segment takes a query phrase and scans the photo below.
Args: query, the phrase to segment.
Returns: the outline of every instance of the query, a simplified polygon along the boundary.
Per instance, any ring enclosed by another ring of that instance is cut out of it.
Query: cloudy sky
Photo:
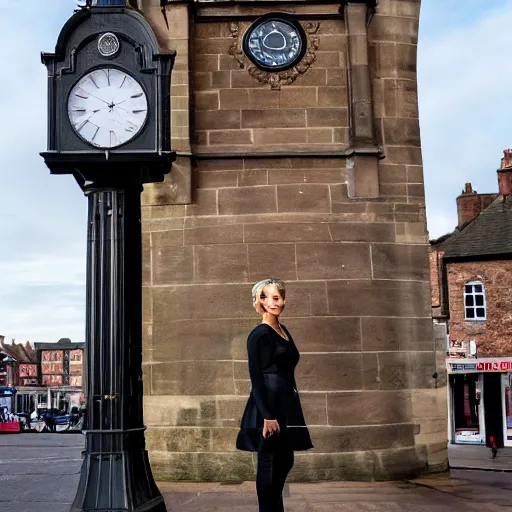
[[[84,341],[86,200],[71,177],[50,176],[38,153],[46,148],[46,70],[40,63],[40,50],[52,51],[60,28],[78,3],[74,0],[0,0],[0,55],[3,64],[0,70],[0,111],[2,115],[0,153],[0,333],[20,341],[55,341],[64,336],[76,341]],[[455,198],[468,180],[480,192],[496,191],[496,172],[503,148],[512,147],[512,104],[509,93],[512,71],[510,64],[512,0],[465,0],[462,8],[459,0],[423,0],[419,52],[420,113],[427,199],[428,228],[432,239],[452,230],[456,223]]]

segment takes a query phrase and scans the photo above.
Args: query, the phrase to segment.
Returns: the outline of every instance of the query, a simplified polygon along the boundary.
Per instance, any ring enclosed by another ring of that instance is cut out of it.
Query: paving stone
[[[286,486],[285,499],[285,512],[505,512],[511,510],[512,483],[511,474],[504,471],[512,470],[512,450],[501,449],[498,455],[502,471],[452,470],[450,474],[432,475],[417,480],[398,482],[371,482],[327,481],[312,483],[291,483]],[[3,509],[12,512],[68,512],[78,484],[84,440],[83,435],[45,434],[25,434],[14,436],[0,436],[0,499]],[[254,481],[238,482],[159,482],[158,486],[165,498],[168,512],[256,512],[258,507]],[[449,451],[453,464],[470,460],[474,464],[487,464],[489,453],[484,447],[452,447]],[[252,462],[249,456],[247,466],[252,472]],[[226,454],[215,454],[220,461]]]

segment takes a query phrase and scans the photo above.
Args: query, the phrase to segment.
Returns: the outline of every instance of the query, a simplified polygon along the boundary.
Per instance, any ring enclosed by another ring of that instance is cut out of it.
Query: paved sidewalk
[[[450,476],[446,474],[411,481],[378,483],[360,482],[333,482],[290,484],[286,487],[285,502],[286,512],[508,512],[512,512],[512,477],[510,473],[490,471],[452,470]],[[0,437],[0,509],[12,512],[69,512],[78,483],[83,445],[83,437],[79,435],[45,434],[25,434]],[[157,484],[166,499],[168,512],[258,512],[254,481],[235,484],[205,483],[175,483],[161,482]]]
[[[507,447],[499,449],[496,458],[493,459],[491,449],[485,446],[471,445],[455,445],[453,444],[448,446],[450,467],[454,469],[475,469],[512,472],[512,447]]]
[[[508,474],[490,474],[468,471],[452,472],[452,478],[442,475],[405,482],[370,483],[348,482],[331,482],[300,484],[290,484],[285,502],[286,512],[468,512],[503,512],[511,510],[512,498],[512,480]],[[159,487],[166,500],[168,512],[257,512],[257,502],[254,483],[245,482],[240,484],[195,483],[158,483]]]

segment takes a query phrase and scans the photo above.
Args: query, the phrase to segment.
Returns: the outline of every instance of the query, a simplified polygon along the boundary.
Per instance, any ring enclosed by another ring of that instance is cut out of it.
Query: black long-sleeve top
[[[275,419],[276,415],[270,409],[268,398],[268,392],[264,377],[264,373],[275,373],[277,369],[275,357],[276,349],[275,341],[271,337],[269,331],[271,327],[265,324],[259,324],[250,334],[247,341],[247,345],[249,372],[251,381],[252,393],[257,406],[264,419]]]
[[[260,432],[263,427],[264,420],[276,419],[279,423],[281,433],[279,437],[282,442],[286,442],[294,450],[306,450],[313,446],[306,426],[294,377],[294,370],[300,358],[297,348],[289,332],[283,327],[289,339],[282,338],[273,328],[266,324],[259,324],[249,335],[247,343],[249,374],[251,381],[251,393],[241,420],[241,429],[237,439],[237,447],[243,450],[258,451],[261,441]]]

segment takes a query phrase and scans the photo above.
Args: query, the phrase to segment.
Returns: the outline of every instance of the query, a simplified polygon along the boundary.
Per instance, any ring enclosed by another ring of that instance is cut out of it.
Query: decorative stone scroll
[[[242,49],[242,40],[243,34],[240,34],[240,27],[238,22],[231,22],[229,26],[231,34],[233,38],[233,43],[230,48],[229,53],[234,56],[241,69],[245,70],[255,79],[262,83],[269,83],[272,90],[280,90],[282,85],[288,85],[293,83],[298,76],[305,73],[316,59],[316,52],[319,46],[319,38],[317,34],[320,24],[319,22],[300,22],[306,34],[307,42],[307,48],[303,58],[293,67],[287,70],[272,72],[266,71],[261,69],[251,62]]]

